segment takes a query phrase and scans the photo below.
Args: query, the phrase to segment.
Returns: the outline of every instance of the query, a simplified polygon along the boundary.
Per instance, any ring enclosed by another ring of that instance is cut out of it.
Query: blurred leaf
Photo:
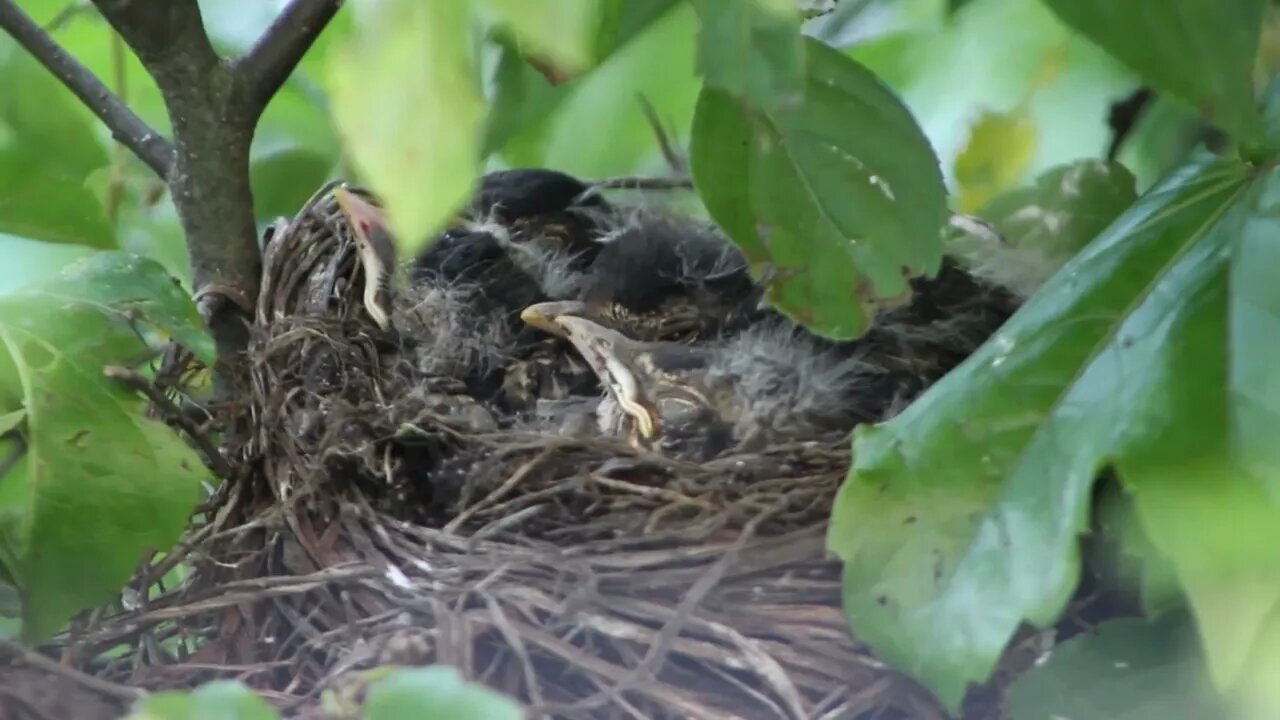
[[[26,418],[26,413],[25,409],[18,409],[0,415],[0,436],[8,433],[18,427]]]
[[[876,301],[901,295],[907,289],[905,273],[934,273],[939,265],[945,198],[937,161],[911,116],[876,78],[855,62],[816,41],[807,40],[806,102],[801,107],[769,113],[750,110],[715,88],[705,87],[697,109],[691,155],[694,180],[709,213],[745,253],[756,273],[775,272],[767,290],[770,303],[821,334],[839,338],[855,338],[867,329],[871,307]]]
[[[0,37],[0,75],[8,88],[21,88],[21,92],[0,92],[0,231],[33,239],[101,248],[115,247],[115,234],[100,204],[85,184],[88,175],[109,162],[107,154],[76,105],[76,101],[55,77],[6,37]]]
[[[190,289],[190,275],[189,254],[180,220],[170,198],[166,196],[154,206],[148,206],[144,201],[138,200],[124,205],[121,210],[121,225],[123,232],[121,243],[123,250],[150,258],[162,264],[166,270]]]
[[[6,260],[8,266],[0,275],[0,295],[31,283],[55,276],[65,267],[76,260],[92,255],[97,251],[82,245],[70,245],[46,242],[8,235],[0,234],[0,256]]]
[[[1061,19],[1141,74],[1155,89],[1170,92],[1200,109],[1206,116],[1242,141],[1255,140],[1261,127],[1251,84],[1251,72],[1257,55],[1262,14],[1267,0],[1180,0],[1176,2],[1117,2],[1113,0],[1044,0]]]
[[[522,131],[540,123],[573,88],[568,85],[552,86],[544,76],[526,62],[514,45],[508,42],[500,42],[500,58],[494,72],[494,96],[490,105],[482,154],[486,156],[501,149],[513,137]]]
[[[1096,157],[1104,152],[1112,136],[1106,120],[1111,102],[1131,92],[1138,79],[1128,68],[1060,22],[1039,0],[972,0],[948,22],[917,22],[910,30],[859,43],[847,52],[895,89],[921,126],[939,158],[948,184],[955,188],[955,159],[968,142],[973,120],[983,112],[1007,113],[1025,105],[1039,139],[1019,184],[1050,168],[1083,157]]]
[[[333,100],[335,120],[352,161],[372,190],[383,199],[391,228],[405,256],[414,255],[469,197],[480,170],[479,150],[485,108],[473,71],[469,42],[471,20],[468,2],[421,2],[417,0],[385,0],[358,17],[357,29],[330,55],[328,83]]]
[[[75,611],[113,598],[148,548],[165,549],[177,540],[207,474],[197,455],[163,423],[144,417],[136,394],[103,376],[103,365],[133,362],[146,348],[134,326],[152,326],[190,346],[204,361],[212,361],[212,345],[191,300],[156,263],[120,253],[102,253],[68,267],[60,277],[0,298],[0,337],[20,377],[26,413],[27,471],[24,477],[5,476],[4,483],[19,481],[26,501],[20,519],[0,513],[16,561],[11,573],[20,581],[24,598],[24,631],[28,639],[42,639],[59,628]]]
[[[250,170],[256,217],[267,221],[280,216],[293,217],[321,184],[326,181],[332,164],[327,157],[301,146],[290,146],[259,155],[251,162]]]
[[[1090,242],[1137,200],[1134,176],[1119,163],[1096,160],[1081,160],[1074,163],[1057,167],[1039,176],[1031,187],[1019,188],[993,200],[979,211],[980,216],[994,224],[1011,243],[1018,247],[1035,249],[1063,259],[1077,252]]]
[[[947,0],[947,10],[949,14],[955,14],[969,4],[973,0]]]
[[[429,667],[400,669],[369,687],[365,710],[368,720],[418,720],[422,718],[466,718],[470,720],[520,720],[524,715],[520,705],[513,700],[484,686],[464,681],[456,668],[438,665]]]
[[[1023,106],[1008,113],[984,112],[972,126],[967,144],[955,160],[955,176],[959,191],[959,207],[962,212],[973,213],[997,195],[1015,186],[1024,175],[1033,157],[1037,142],[1036,127]]]
[[[1233,259],[1249,243],[1239,235],[1239,217],[1254,210],[1245,196],[1253,170],[1237,162],[1203,159],[1181,169],[1150,192],[1054,276],[993,338],[892,421],[855,432],[854,466],[837,499],[828,544],[845,561],[845,607],[856,633],[884,659],[922,679],[952,708],[959,702],[967,682],[984,680],[1022,620],[1042,626],[1056,619],[1078,579],[1077,535],[1087,528],[1090,491],[1098,468],[1114,459],[1124,483],[1139,481],[1148,442],[1179,468],[1178,460],[1280,433],[1273,415],[1243,416],[1243,400],[1227,388],[1257,387],[1257,380],[1242,369],[1268,367],[1275,356],[1275,295],[1258,296],[1259,287],[1227,279],[1243,270]],[[1253,221],[1275,233],[1275,219],[1259,213]],[[1274,185],[1273,171],[1258,177],[1257,189]],[[1240,332],[1248,326],[1266,341],[1247,340]],[[1257,407],[1280,407],[1269,397]]]
[[[596,61],[601,61],[638,34],[644,31],[681,0],[601,0],[601,23],[596,44]]]
[[[967,234],[953,227],[948,232],[948,251],[965,262],[972,272],[1024,296],[1031,294],[1068,259],[1091,241],[1127,209],[1137,198],[1134,177],[1121,164],[1094,160],[1083,160],[1050,170],[1038,178],[1033,186],[1016,189],[996,198],[980,211],[979,215],[997,229],[1008,244],[1009,250],[993,250],[988,238]]]
[[[1094,631],[1073,638],[1054,649],[1047,661],[1028,670],[1010,686],[1008,703],[1011,720],[1199,720],[1230,717],[1230,709],[1214,690],[1205,673],[1193,628],[1184,615],[1174,615],[1152,622],[1135,619],[1114,620],[1100,624]]]
[[[804,83],[804,45],[800,33],[801,20],[795,0],[695,0],[699,21],[697,69],[704,76],[706,84],[730,95],[748,100],[756,107],[767,110],[802,103]]]
[[[690,3],[676,3],[665,13],[656,18],[589,73],[563,86],[567,92],[544,121],[525,128],[504,147],[503,156],[510,165],[551,167],[585,178],[660,172],[665,168],[654,133],[643,113],[639,97],[647,97],[662,120],[673,125],[672,140],[680,144],[687,136],[700,83],[693,71],[696,17]]]
[[[571,72],[583,71],[593,63],[596,35],[601,23],[601,0],[479,0],[480,4],[496,14],[502,24],[509,27],[521,44],[527,44],[530,52],[544,56]]]
[[[192,691],[165,691],[148,695],[139,701],[133,711],[125,720],[276,720],[279,716],[268,702],[239,681],[221,680],[209,682]]]
[[[1144,191],[1166,174],[1182,164],[1195,147],[1204,141],[1207,129],[1192,109],[1181,102],[1166,95],[1157,95],[1138,119],[1132,131],[1121,147],[1116,159],[1132,172],[1136,178],[1139,191]]]

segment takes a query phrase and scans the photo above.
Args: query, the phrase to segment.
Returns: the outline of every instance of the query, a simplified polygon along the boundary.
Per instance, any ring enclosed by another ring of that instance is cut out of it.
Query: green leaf
[[[330,159],[320,153],[302,146],[291,145],[258,155],[251,163],[250,170],[256,216],[262,220],[272,220],[279,216],[291,217],[297,213],[318,187],[327,179],[332,163]]]
[[[133,711],[125,720],[276,720],[279,716],[272,706],[264,699],[239,681],[222,680],[209,682],[192,691],[168,691],[152,694],[139,701]]]
[[[540,124],[573,88],[568,85],[552,86],[549,81],[523,58],[514,44],[500,40],[499,58],[494,71],[493,82],[494,90],[486,126],[482,155],[486,156],[502,148],[521,131]]]
[[[0,415],[0,436],[8,433],[14,430],[26,420],[26,410],[20,408]]]
[[[746,99],[758,108],[773,109],[802,102],[804,85],[804,43],[800,34],[801,19],[795,0],[695,0],[699,23],[697,67],[708,85],[735,97]]]
[[[1146,481],[1141,473],[1180,471],[1191,457],[1221,457],[1219,449],[1277,437],[1275,414],[1243,415],[1248,405],[1235,388],[1269,388],[1255,399],[1257,410],[1280,407],[1273,386],[1260,383],[1276,352],[1274,282],[1262,287],[1230,277],[1248,268],[1275,267],[1261,257],[1239,266],[1234,259],[1250,242],[1239,233],[1241,217],[1251,212],[1250,191],[1275,185],[1274,170],[1250,183],[1251,168],[1235,161],[1198,159],[1159,184],[1067,264],[987,343],[892,421],[855,432],[853,471],[838,495],[828,542],[845,563],[845,607],[854,629],[881,657],[923,680],[952,708],[959,702],[967,682],[984,680],[1011,635],[1023,620],[1042,626],[1054,620],[1073,591],[1078,571],[1077,535],[1087,527],[1090,491],[1098,469],[1114,461],[1143,514],[1143,488],[1169,479]],[[1274,217],[1258,212],[1256,237],[1278,232]],[[1147,528],[1155,544],[1177,564],[1176,554],[1155,526]],[[1269,583],[1274,561],[1259,567],[1248,579]]]
[[[1230,709],[1214,690],[1205,673],[1193,626],[1184,615],[1171,615],[1154,622],[1132,619],[1103,622],[1092,633],[1080,635],[1053,649],[1047,661],[1029,670],[1010,687],[1008,699],[1011,720],[1194,720],[1232,717]]]
[[[369,689],[365,707],[366,717],[370,720],[418,720],[422,718],[466,718],[470,720],[520,720],[524,715],[520,705],[513,700],[483,686],[464,681],[456,669],[446,666],[431,666],[422,668],[401,669],[374,683]]]
[[[628,21],[633,34],[592,71],[555,89],[565,91],[547,118],[524,129],[503,148],[503,159],[511,165],[552,167],[585,178],[667,172],[652,128],[645,117],[638,97],[648,98],[661,120],[670,124],[675,143],[686,137],[700,85],[694,73],[696,17],[691,4],[680,1],[641,25],[646,16],[628,20],[643,8],[661,4],[649,0],[625,11],[623,19]]]
[[[1241,141],[1255,140],[1261,128],[1250,78],[1259,44],[1261,21],[1266,0],[1180,0],[1176,2],[1146,2],[1107,0],[1044,0],[1058,17],[1142,75],[1157,90],[1166,91],[1188,102]]]
[[[154,261],[112,252],[75,263],[55,279],[0,298],[0,340],[20,377],[26,414],[27,468],[22,477],[5,476],[4,484],[19,480],[24,503],[16,520],[10,513],[3,525],[14,557],[12,573],[20,581],[24,599],[24,631],[29,639],[44,639],[80,609],[109,600],[129,577],[146,549],[166,550],[178,538],[208,474],[195,453],[164,424],[143,416],[137,394],[104,377],[103,365],[132,363],[147,349],[137,330],[150,326],[191,346],[208,361],[213,351],[191,300]]]
[[[907,274],[935,273],[940,262],[945,196],[937,160],[913,117],[873,75],[852,60],[811,39],[807,42],[806,101],[799,107],[767,112],[746,108],[721,90],[704,86],[695,116],[691,157],[694,182],[710,214],[744,252],[758,275],[774,270],[767,292],[770,302],[791,317],[827,336],[850,339],[866,331],[873,303],[905,293]]]
[[[601,0],[601,21],[596,43],[596,56],[598,60],[603,60],[638,34],[642,33],[681,0]]]
[[[0,36],[0,75],[8,88],[21,88],[21,92],[0,92],[0,232],[45,241],[108,248],[116,246],[115,233],[101,206],[85,183],[91,173],[109,163],[107,153],[68,91],[41,65],[6,38]]]
[[[502,24],[508,27],[522,44],[526,43],[534,54],[543,55],[570,71],[580,71],[588,67],[594,59],[596,34],[601,22],[600,0],[478,0],[481,4],[497,16]]]
[[[386,204],[388,220],[404,255],[414,255],[469,197],[480,170],[479,154],[485,107],[474,73],[469,44],[471,20],[469,3],[385,0],[357,16],[356,28],[329,57],[327,81],[332,96],[334,117],[347,152],[369,186]]]

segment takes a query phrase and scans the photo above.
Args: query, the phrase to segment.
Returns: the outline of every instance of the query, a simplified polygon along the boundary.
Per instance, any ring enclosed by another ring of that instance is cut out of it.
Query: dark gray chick
[[[556,315],[548,320],[576,347],[597,375],[608,393],[597,409],[597,424],[601,433],[618,436],[638,446],[693,459],[707,459],[732,448],[756,449],[786,440],[813,439],[827,434],[847,432],[858,419],[856,396],[869,369],[861,359],[842,356],[783,323],[765,323],[713,344],[697,345],[675,342],[634,340],[613,329],[575,315]]]

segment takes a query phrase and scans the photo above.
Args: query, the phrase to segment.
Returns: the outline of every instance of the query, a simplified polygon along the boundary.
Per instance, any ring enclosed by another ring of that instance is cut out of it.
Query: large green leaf
[[[329,56],[327,84],[332,97],[334,117],[346,149],[365,181],[385,202],[389,221],[404,254],[414,255],[469,197],[481,167],[479,155],[485,108],[473,67],[469,41],[471,26],[470,4],[462,0],[424,3],[419,0],[384,0],[358,16],[356,27]]]
[[[768,109],[799,103],[803,100],[804,77],[804,44],[800,35],[800,16],[795,0],[694,0],[699,17],[699,32],[697,66],[707,84],[736,97],[744,98],[757,107]]]
[[[1043,0],[1064,21],[1141,74],[1153,87],[1176,95],[1200,109],[1206,116],[1243,141],[1256,139],[1261,128],[1250,77],[1259,45],[1261,18],[1267,0],[1178,0],[1174,2],[1147,2],[1140,0]]]
[[[1184,503],[1155,504],[1161,493],[1194,487],[1206,501],[1213,491],[1197,481],[1216,481],[1223,497],[1247,497],[1257,512],[1274,519],[1276,508],[1256,482],[1266,476],[1252,458],[1267,457],[1279,432],[1277,386],[1264,375],[1276,356],[1280,299],[1260,268],[1275,267],[1262,237],[1274,237],[1280,213],[1258,200],[1273,195],[1278,173],[1230,161],[1199,158],[1159,184],[1060,271],[984,347],[892,421],[856,432],[853,469],[837,500],[828,544],[845,560],[845,604],[854,629],[884,658],[922,679],[953,707],[970,681],[984,680],[1019,622],[1048,623],[1055,619],[1075,586],[1078,570],[1077,535],[1087,527],[1090,491],[1097,470],[1113,462],[1136,497],[1138,511],[1154,544],[1170,558],[1195,607],[1237,627],[1258,626],[1261,597],[1280,589],[1276,554],[1243,573],[1215,574],[1214,599],[1246,595],[1228,619],[1199,594],[1182,558],[1201,538],[1178,522],[1193,513],[1227,523],[1226,514]],[[1240,647],[1214,652],[1225,636],[1202,618],[1211,660],[1233,673]],[[1280,525],[1265,535],[1242,540],[1243,549],[1280,541]]]
[[[464,681],[456,669],[444,665],[398,670],[370,685],[365,706],[366,717],[370,720],[416,720],[420,718],[465,718],[473,720],[518,720],[525,716],[520,706],[513,700],[482,686]]]
[[[1092,632],[1075,637],[1052,651],[1048,659],[1017,679],[1008,692],[1010,720],[1201,720],[1231,718],[1230,709],[1214,690],[1204,670],[1193,627],[1182,614],[1174,614],[1153,622],[1131,619],[1104,622]]]
[[[82,608],[109,600],[129,577],[146,548],[165,549],[177,539],[198,496],[200,483],[208,474],[195,453],[163,424],[143,416],[137,394],[104,377],[103,365],[134,362],[146,349],[138,330],[152,328],[181,341],[209,362],[214,351],[190,298],[157,263],[121,253],[101,253],[70,265],[59,277],[0,298],[0,332],[10,369],[0,374],[7,386],[15,373],[20,380],[27,446],[26,473],[4,476],[6,498],[22,497],[21,508],[8,504],[0,518],[13,566],[8,568],[21,587],[24,601],[24,631],[29,638],[44,638]]]
[[[937,159],[911,115],[871,73],[847,57],[815,41],[806,40],[806,100],[801,106],[768,112],[746,107],[714,87],[704,87],[696,113],[691,155],[694,180],[709,213],[745,253],[757,274],[773,269],[767,293],[771,303],[794,318],[828,337],[853,338],[866,330],[875,302],[905,293],[908,274],[935,273],[940,261],[945,195]]]
[[[209,682],[192,691],[168,691],[152,694],[139,701],[131,713],[124,720],[276,720],[279,716],[268,702],[239,681],[222,680]]]
[[[7,38],[0,36],[0,73],[8,90],[0,93],[0,232],[41,240],[106,248],[115,246],[115,234],[99,202],[85,184],[89,174],[108,163],[107,153],[73,98],[57,79]]]

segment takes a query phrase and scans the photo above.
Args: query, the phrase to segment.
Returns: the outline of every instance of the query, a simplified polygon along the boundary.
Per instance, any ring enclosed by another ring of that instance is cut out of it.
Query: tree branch
[[[108,23],[112,25],[137,56],[159,87],[173,128],[174,161],[167,183],[186,237],[196,302],[217,345],[219,365],[214,369],[218,392],[222,397],[239,397],[247,378],[243,362],[248,340],[248,323],[260,278],[260,258],[249,178],[249,152],[257,116],[245,108],[229,64],[216,55],[205,29],[197,0],[92,0]]]
[[[101,83],[79,66],[18,10],[14,0],[0,0],[4,26],[63,80],[116,131],[133,140],[150,154],[150,162],[165,179],[185,232],[197,305],[218,347],[218,363],[214,375],[221,398],[240,397],[248,378],[244,355],[260,279],[261,263],[249,175],[250,145],[262,110],[342,4],[342,0],[292,0],[244,58],[233,63],[218,57],[206,32],[197,0],[89,0],[141,61],[161,92],[172,127],[172,144],[145,128]]]
[[[206,32],[196,0],[91,0],[103,17],[118,32],[155,78],[163,93],[166,78],[171,79],[178,72],[210,68],[220,63]],[[210,81],[199,83],[204,86]]]
[[[114,138],[128,148],[162,178],[166,178],[173,160],[174,148],[168,140],[148,126],[97,78],[56,43],[11,0],[0,0],[0,26],[80,99],[111,131]]]
[[[247,54],[235,63],[235,71],[239,77],[245,100],[255,114],[260,113],[292,72],[323,29],[341,7],[343,0],[293,0],[290,4],[280,13]]]

